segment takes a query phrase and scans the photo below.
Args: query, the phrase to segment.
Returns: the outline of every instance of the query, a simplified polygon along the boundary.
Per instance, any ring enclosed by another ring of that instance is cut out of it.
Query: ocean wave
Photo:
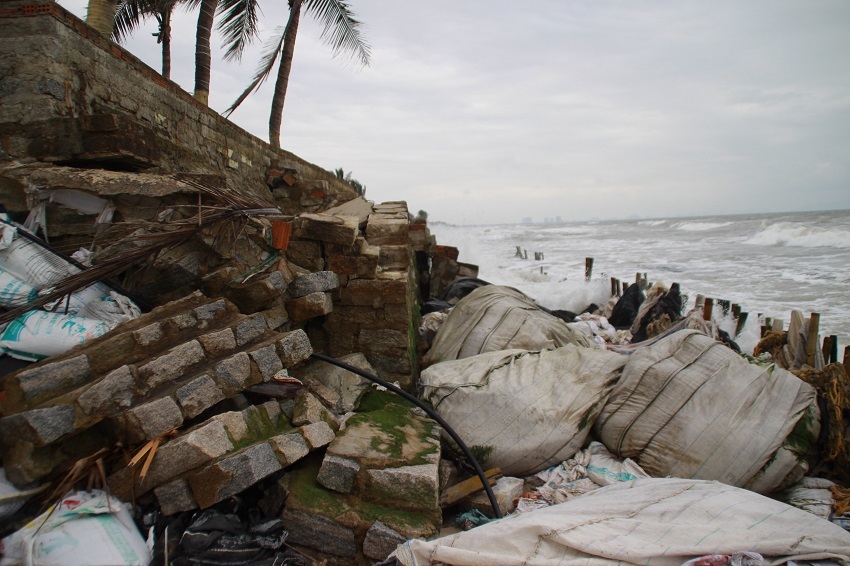
[[[712,222],[684,222],[674,225],[673,227],[679,230],[686,231],[703,231],[712,230],[728,226],[732,224],[732,222],[711,223]]]
[[[765,225],[760,231],[744,242],[751,245],[766,246],[791,246],[811,248],[818,247],[829,247],[845,249],[850,248],[850,231],[839,229],[827,229],[793,223],[776,223]]]
[[[648,220],[644,221],[640,221],[637,223],[638,225],[649,226],[657,226],[665,224],[668,220]]]

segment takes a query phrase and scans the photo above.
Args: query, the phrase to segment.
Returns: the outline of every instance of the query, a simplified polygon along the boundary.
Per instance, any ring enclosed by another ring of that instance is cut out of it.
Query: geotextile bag
[[[815,389],[785,370],[752,364],[719,342],[696,331],[682,329],[651,345],[636,349],[630,357],[617,384],[594,426],[594,432],[612,453],[623,458],[632,458],[651,475],[716,480],[762,493],[769,493],[790,486],[801,478],[808,469],[807,460],[815,447],[820,431],[820,416]]]
[[[619,376],[626,358],[618,354],[594,349],[568,345],[557,349],[532,352],[517,349],[495,352],[436,364],[423,371],[420,378],[422,395],[470,447],[478,447],[486,467],[499,467],[505,475],[525,476],[558,464],[575,454],[583,445],[597,416]]]
[[[457,304],[450,312],[445,322],[440,328],[430,350],[423,359],[423,367],[439,362],[465,358],[483,353],[511,349],[537,351],[556,348],[570,344],[593,347],[592,342],[579,331],[572,329],[563,321],[545,311],[531,299],[519,291],[510,287],[490,285],[476,289]]]

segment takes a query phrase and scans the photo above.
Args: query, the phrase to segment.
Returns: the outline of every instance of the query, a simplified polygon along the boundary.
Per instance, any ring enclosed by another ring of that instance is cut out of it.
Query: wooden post
[[[622,284],[620,279],[618,278],[616,281],[616,287],[617,295],[618,297],[622,296],[623,292]]]
[[[819,317],[819,313],[811,313],[809,323],[806,347],[806,362],[810,367],[814,367],[815,361],[815,356],[817,351],[818,345]]]
[[[774,332],[781,333],[784,331],[784,323],[782,319],[773,319],[771,326],[771,330]]]
[[[847,374],[850,375],[850,346],[845,346],[844,354],[843,359],[843,364],[845,368],[845,373],[849,373]]]
[[[728,315],[730,311],[730,306],[731,302],[728,300],[718,299],[717,302],[721,309],[724,316]]]
[[[588,283],[590,281],[592,276],[593,262],[594,262],[593,258],[585,258],[585,279]]]
[[[703,319],[709,323],[711,320],[713,308],[713,298],[706,298],[703,307]]]
[[[522,253],[521,246],[516,246],[516,252],[515,257],[522,259],[523,255]]]
[[[616,293],[616,279],[613,277],[611,277],[610,282],[610,292],[612,297],[617,296]]]
[[[734,302],[731,306],[732,313],[734,318],[737,319],[740,317],[741,313],[741,306],[738,304],[734,304]]]
[[[822,348],[822,352],[825,364],[833,363],[838,361],[837,336],[835,335],[832,335],[824,337]]]
[[[695,309],[700,309],[704,307],[705,300],[705,296],[701,294],[697,294],[695,304]]]
[[[748,312],[740,312],[737,319],[736,330],[736,334],[735,332],[736,338],[741,333],[743,329],[746,324],[748,316]]]

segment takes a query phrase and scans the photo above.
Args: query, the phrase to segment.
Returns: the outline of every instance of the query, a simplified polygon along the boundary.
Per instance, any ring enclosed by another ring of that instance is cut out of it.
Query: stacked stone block
[[[4,465],[9,479],[19,485],[45,477],[99,445],[107,447],[119,441],[129,446],[164,435],[222,401],[256,384],[273,379],[276,372],[305,360],[313,350],[303,330],[283,333],[270,330],[263,314],[243,315],[225,299],[214,300],[197,293],[124,324],[99,339],[15,373],[6,379],[6,397],[0,422]]]

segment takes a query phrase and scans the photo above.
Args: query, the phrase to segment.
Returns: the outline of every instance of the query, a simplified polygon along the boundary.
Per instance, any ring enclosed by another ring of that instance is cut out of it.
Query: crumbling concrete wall
[[[0,197],[9,186],[20,189],[27,184],[27,176],[5,171],[13,164],[39,162],[135,171],[146,170],[171,173],[184,172],[218,176],[240,191],[267,198],[274,189],[276,199],[286,214],[331,207],[356,196],[351,187],[327,171],[285,151],[277,151],[213,111],[117,45],[105,39],[53,1],[35,0],[31,1],[6,1],[0,4]]]

